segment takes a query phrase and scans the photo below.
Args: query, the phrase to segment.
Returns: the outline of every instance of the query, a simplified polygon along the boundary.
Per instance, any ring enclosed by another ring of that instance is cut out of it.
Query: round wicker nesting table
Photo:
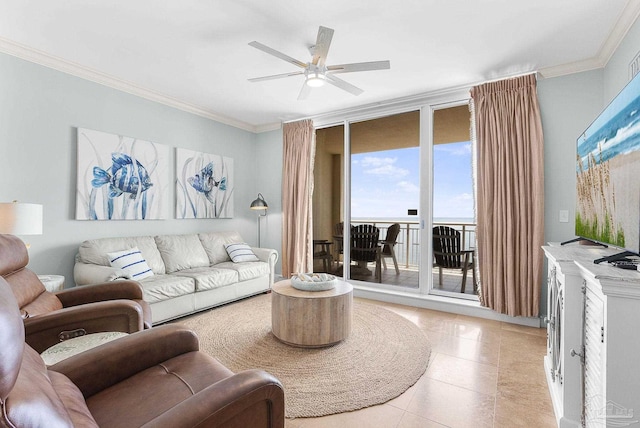
[[[353,297],[353,287],[347,282],[338,279],[335,288],[323,291],[303,291],[292,287],[290,279],[274,283],[272,290],[272,332],[281,341],[292,346],[303,347],[321,347],[333,345],[347,338],[351,332]]]

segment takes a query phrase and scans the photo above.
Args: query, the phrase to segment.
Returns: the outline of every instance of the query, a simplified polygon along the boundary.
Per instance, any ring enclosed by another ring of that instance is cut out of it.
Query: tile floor
[[[412,307],[366,300],[370,303],[381,305],[407,318],[425,331],[433,346],[429,367],[419,381],[400,396],[384,404],[352,412],[316,418],[286,419],[285,428],[316,428],[320,427],[367,428],[503,427],[508,428],[522,427],[533,428],[557,427],[543,369],[543,357],[545,353],[546,330],[519,326],[500,322]]]

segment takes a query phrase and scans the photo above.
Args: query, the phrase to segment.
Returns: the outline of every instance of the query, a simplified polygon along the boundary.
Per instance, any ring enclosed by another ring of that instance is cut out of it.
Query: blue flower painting
[[[82,128],[78,128],[78,158],[76,220],[137,220],[166,218],[166,212],[167,168],[168,148],[151,142]]]
[[[233,159],[217,155],[198,152],[177,148],[176,153],[176,218],[182,219],[195,218],[233,218]]]

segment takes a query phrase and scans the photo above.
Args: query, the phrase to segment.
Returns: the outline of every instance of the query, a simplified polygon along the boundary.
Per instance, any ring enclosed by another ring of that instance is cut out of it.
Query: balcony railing
[[[401,228],[395,249],[398,264],[407,269],[417,269],[419,265],[420,255],[420,225],[418,221],[381,221],[378,219],[359,219],[351,221],[351,225],[366,224],[372,224],[380,229],[380,240],[385,239],[388,227],[395,223],[399,223]],[[463,250],[474,249],[476,240],[475,237],[476,224],[467,222],[434,222],[432,226],[448,226],[460,231],[461,235],[461,246]]]

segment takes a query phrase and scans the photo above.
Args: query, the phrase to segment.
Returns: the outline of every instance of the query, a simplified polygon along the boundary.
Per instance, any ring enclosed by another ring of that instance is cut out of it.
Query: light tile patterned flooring
[[[521,427],[534,428],[557,427],[543,369],[543,358],[546,347],[546,330],[436,311],[362,299],[357,299],[385,307],[407,318],[425,331],[433,346],[429,367],[417,383],[400,396],[386,403],[357,411],[316,418],[287,419],[285,428],[317,428],[321,427],[360,428],[373,428],[498,427],[510,428]]]

